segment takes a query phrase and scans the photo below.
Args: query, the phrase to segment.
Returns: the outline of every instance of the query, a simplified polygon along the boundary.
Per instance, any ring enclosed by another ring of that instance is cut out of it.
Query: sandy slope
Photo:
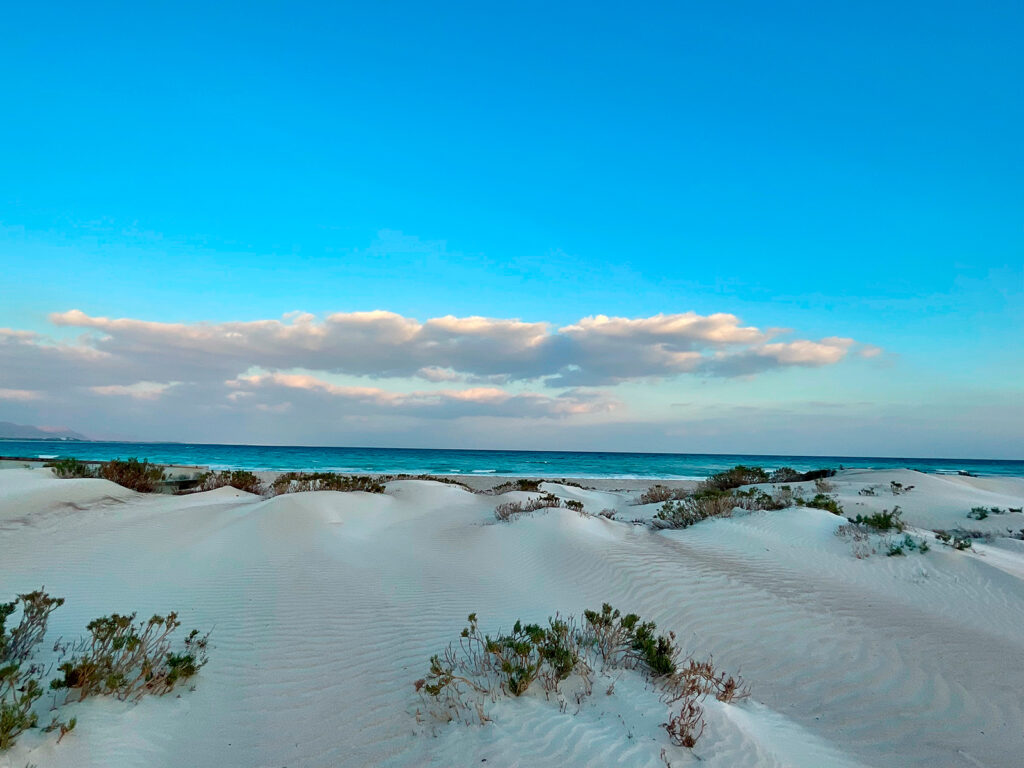
[[[179,611],[188,626],[215,627],[213,656],[191,693],[129,705],[95,699],[72,707],[80,726],[58,746],[51,735],[30,734],[0,760],[0,766],[373,766],[652,766],[701,764],[715,766],[929,765],[1017,766],[1024,751],[1024,548],[999,540],[971,555],[937,547],[923,556],[857,559],[833,532],[842,520],[824,511],[802,508],[707,521],[684,531],[667,532],[555,510],[502,525],[492,519],[497,498],[422,480],[391,483],[388,494],[299,493],[267,500],[227,489],[187,497],[141,496],[99,480],[53,480],[47,470],[0,470],[0,598],[43,585],[68,601],[53,617],[51,635],[78,633],[90,618],[113,611]],[[719,666],[740,670],[753,686],[752,700],[730,706],[708,701],[708,728],[693,754],[670,745],[661,727],[667,710],[636,676],[621,676],[609,697],[600,686],[577,714],[536,696],[496,703],[488,727],[418,725],[412,681],[424,674],[427,660],[461,629],[469,612],[477,611],[484,630],[599,606],[603,600],[653,618],[699,654],[713,652]],[[838,494],[850,512],[900,504],[910,524],[923,528],[1022,528],[1021,515],[966,521],[971,505],[1021,506],[1024,480],[936,477],[910,472],[856,472],[837,477]],[[545,489],[633,518],[632,494],[546,485]],[[872,483],[886,489],[891,478],[916,487],[909,495],[862,497],[856,491]]]

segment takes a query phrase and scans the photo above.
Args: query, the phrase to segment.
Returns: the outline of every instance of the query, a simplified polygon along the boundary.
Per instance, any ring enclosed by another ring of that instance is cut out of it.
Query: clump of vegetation
[[[124,615],[114,614],[93,620],[86,626],[91,637],[71,650],[78,651],[68,660],[58,666],[62,676],[51,681],[49,686],[55,690],[75,691],[79,702],[92,695],[112,695],[121,700],[137,700],[147,693],[163,695],[173,690],[176,684],[193,676],[207,663],[208,634],[202,635],[195,629],[185,638],[180,652],[172,652],[170,637],[180,625],[176,612],[165,616],[155,615],[146,621],[136,622],[136,614]]]
[[[698,490],[712,490],[725,491],[745,485],[769,482],[769,474],[760,467],[751,467],[743,465],[738,465],[730,469],[710,476],[698,484]]]
[[[346,475],[335,473],[310,473],[288,472],[277,477],[270,485],[269,494],[274,495],[299,492],[328,491],[350,492],[359,491],[383,494],[386,489],[380,478],[369,476]]]
[[[474,490],[463,481],[451,477],[431,474],[395,474],[393,475],[383,475],[378,477],[378,481],[384,483],[400,480],[422,480],[436,482],[460,487],[468,491]]]
[[[828,468],[824,469],[814,470],[802,473],[790,467],[781,467],[771,472],[768,477],[768,482],[775,483],[788,483],[812,481],[834,476],[837,470]]]
[[[179,683],[194,676],[207,661],[208,634],[202,635],[195,629],[187,636],[180,651],[172,653],[170,636],[180,624],[173,612],[165,617],[155,616],[147,622],[135,623],[134,616],[114,615],[97,619],[88,625],[90,638],[66,643],[56,643],[53,648],[63,657],[70,653],[72,657],[59,665],[60,676],[49,681],[49,689],[78,692],[78,702],[92,694],[114,695],[122,699],[137,700],[147,693],[162,695],[171,691]],[[17,597],[14,601],[0,605],[0,752],[12,746],[23,731],[39,726],[34,704],[42,697],[50,666],[33,660],[37,649],[45,636],[50,614],[64,603],[63,598],[54,598],[41,589]],[[64,721],[55,716],[43,730],[47,732],[59,731],[58,742],[77,725],[75,717]],[[20,611],[20,621],[8,631],[7,620]]]
[[[857,494],[864,496],[876,496],[877,486],[868,486],[861,489]]]
[[[937,539],[942,543],[959,551],[963,551],[972,547],[972,539],[968,536],[955,532],[936,530],[935,533]]]
[[[900,507],[896,506],[891,510],[884,510],[881,512],[865,516],[860,514],[853,518],[848,518],[851,523],[864,526],[878,532],[887,532],[891,531],[902,532],[906,526],[902,519]]]
[[[584,512],[584,506],[583,502],[576,500],[566,500],[563,505],[568,509],[583,514]]]
[[[96,478],[98,475],[98,470],[94,465],[81,461],[73,457],[70,457],[50,462],[44,465],[51,468],[55,477],[63,479],[76,478]]]
[[[522,514],[528,513],[547,508],[556,508],[562,506],[562,500],[553,494],[547,493],[539,497],[535,497],[525,502],[505,502],[497,506],[494,513],[497,520],[507,522]]]
[[[825,510],[839,516],[843,516],[843,509],[835,497],[822,493],[817,493],[812,499],[808,500],[798,497],[796,500],[797,505]]]
[[[1005,514],[1007,511],[997,507],[988,507],[978,506],[972,508],[970,512],[966,515],[970,519],[979,520],[984,520],[990,515],[998,515]],[[1015,510],[1011,509],[1012,513]]]
[[[585,610],[581,624],[572,618],[549,617],[547,626],[516,621],[511,631],[490,636],[481,632],[476,614],[470,614],[457,642],[431,658],[427,675],[414,683],[432,715],[439,719],[490,722],[483,705],[499,695],[522,697],[537,683],[546,694],[557,693],[561,683],[575,677],[578,708],[592,692],[595,675],[613,670],[634,670],[642,674],[672,708],[668,721],[662,724],[673,744],[693,748],[704,729],[703,710],[699,702],[709,694],[726,703],[748,696],[750,691],[740,678],[717,672],[711,660],[683,659],[673,633],[658,634],[656,625],[635,614],[623,615],[606,603],[600,610]],[[608,689],[609,696],[614,688],[614,680]]]
[[[689,494],[684,488],[670,488],[664,485],[656,484],[645,491],[638,497],[636,504],[640,505],[656,503],[660,503],[671,500],[684,498]]]
[[[903,486],[903,484],[895,481],[890,481],[890,490],[894,496],[909,492],[913,490],[915,486],[911,485],[907,486]]]
[[[718,491],[698,491],[679,501],[666,501],[655,515],[655,527],[683,529],[703,520],[713,517],[729,517],[736,506],[736,499],[733,495]]]
[[[38,716],[33,710],[34,703],[43,695],[42,681],[45,671],[44,667],[31,661],[36,649],[45,634],[50,614],[64,603],[63,599],[51,597],[41,589],[33,592],[19,595],[11,602],[0,604],[0,751],[13,746],[18,735],[38,724]],[[19,610],[21,611],[20,620],[10,631],[6,629],[7,620]]]
[[[152,493],[165,478],[164,467],[149,463],[148,459],[140,462],[137,458],[130,458],[125,460],[114,459],[100,465],[98,475],[102,478],[127,488],[144,493]]]
[[[538,479],[520,478],[502,483],[492,488],[488,493],[492,495],[499,495],[513,491],[536,492],[540,490],[540,485],[545,481]]]
[[[913,552],[917,551],[923,554],[929,551],[930,548],[926,540],[917,540],[906,533],[901,540],[897,539],[891,539],[888,543],[887,556],[902,556],[907,552]]]
[[[822,478],[816,478],[814,482],[815,489],[818,494],[826,494],[834,492],[836,488],[835,484],[828,481]]]
[[[600,517],[610,520],[614,520],[617,513],[617,511],[613,509],[609,508],[604,508],[598,513]]]
[[[239,490],[258,495],[262,495],[266,489],[259,477],[252,472],[244,470],[224,470],[226,471],[205,473],[199,476],[195,491],[208,491],[223,487],[232,487]]]

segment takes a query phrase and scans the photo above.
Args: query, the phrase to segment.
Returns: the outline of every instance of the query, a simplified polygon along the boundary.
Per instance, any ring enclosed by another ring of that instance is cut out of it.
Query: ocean
[[[0,440],[0,455],[27,458],[54,458],[75,457],[82,460],[104,460],[134,457],[164,464],[201,465],[216,469],[335,471],[374,474],[490,474],[511,476],[620,478],[641,477],[690,479],[701,478],[738,464],[755,465],[770,469],[787,465],[801,471],[824,468],[908,468],[934,473],[1024,476],[1024,460],[945,459],[902,457],[803,456],[732,454],[692,454],[428,449],[278,446],[40,440]]]

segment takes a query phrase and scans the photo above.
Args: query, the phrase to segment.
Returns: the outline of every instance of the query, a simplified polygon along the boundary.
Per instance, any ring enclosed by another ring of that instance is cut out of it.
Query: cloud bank
[[[475,417],[563,419],[623,410],[627,406],[614,393],[615,385],[635,381],[671,379],[682,376],[731,377],[759,375],[777,369],[837,365],[852,352],[865,356],[878,355],[878,348],[837,336],[818,339],[784,339],[785,331],[744,325],[734,314],[662,314],[640,318],[589,316],[564,326],[513,319],[443,316],[422,321],[386,311],[335,313],[322,318],[296,311],[278,319],[215,323],[166,323],[134,318],[106,318],[72,310],[49,316],[54,326],[79,331],[75,339],[59,341],[38,332],[0,328],[0,402],[17,403],[78,402],[89,408],[136,407],[152,410],[187,400],[193,407],[245,414],[323,413],[332,418],[387,416],[426,419]]]

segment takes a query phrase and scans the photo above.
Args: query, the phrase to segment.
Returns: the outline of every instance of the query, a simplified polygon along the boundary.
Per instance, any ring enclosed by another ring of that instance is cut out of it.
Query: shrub
[[[768,482],[775,483],[788,483],[812,481],[833,476],[837,473],[835,469],[824,469],[814,470],[802,473],[790,467],[781,467],[771,472],[768,478]]]
[[[609,508],[604,508],[599,512],[599,516],[610,520],[614,519],[617,513],[616,510]]]
[[[584,513],[584,506],[583,502],[576,500],[568,500],[563,503],[566,508],[579,513]]]
[[[876,496],[876,486],[869,486],[861,489],[857,494],[864,496]]]
[[[77,691],[79,702],[91,695],[112,695],[122,700],[137,700],[147,693],[163,695],[173,690],[176,684],[193,676],[207,663],[208,635],[200,635],[197,629],[185,637],[181,652],[172,652],[170,637],[180,625],[175,612],[164,616],[155,615],[147,621],[135,623],[136,614],[126,615],[113,614],[93,620],[87,627],[90,636],[79,652],[58,667],[62,676],[51,681],[50,687],[55,690]]]
[[[99,468],[99,476],[124,487],[140,492],[146,493],[153,492],[166,477],[162,466],[149,464],[148,459],[141,462],[135,458],[130,458],[126,460],[115,459],[101,464]]]
[[[698,485],[698,490],[714,490],[725,491],[745,485],[768,482],[769,476],[762,468],[738,465],[728,470],[709,476]]]
[[[506,522],[521,514],[527,513],[546,508],[553,508],[560,507],[562,503],[560,498],[552,494],[548,493],[541,496],[530,499],[526,502],[506,502],[498,505],[495,509],[495,516],[499,521]]]
[[[836,498],[822,493],[818,493],[811,500],[805,500],[801,498],[796,499],[798,505],[825,510],[839,516],[843,516],[843,509]]]
[[[264,493],[265,487],[262,481],[253,472],[242,470],[225,470],[227,471],[205,473],[199,477],[195,491],[208,491],[223,487],[232,487],[239,490],[259,495]]]
[[[270,485],[269,495],[302,492],[323,491],[384,493],[386,489],[384,483],[378,478],[367,476],[345,475],[334,473],[309,473],[287,472],[277,477]]]
[[[865,526],[879,532],[886,532],[892,530],[898,532],[902,532],[906,526],[902,520],[900,507],[896,506],[891,511],[887,510],[866,516],[859,514],[854,518],[847,518],[853,523]]]
[[[640,495],[636,502],[639,505],[655,503],[661,503],[670,500],[683,498],[688,494],[683,488],[674,489],[658,484],[649,488]]]
[[[97,470],[94,466],[81,461],[73,457],[62,459],[47,463],[45,466],[52,468],[55,477],[64,479],[71,478],[95,478],[98,474]]]
[[[736,505],[735,497],[727,493],[715,491],[699,491],[680,501],[666,501],[655,516],[656,520],[662,521],[665,527],[682,529],[708,518],[715,517],[729,516]]]
[[[909,492],[913,490],[915,486],[912,485],[908,486],[904,486],[900,483],[895,481],[890,481],[890,489],[893,495],[898,495]]]
[[[936,537],[940,542],[957,550],[962,551],[972,547],[972,541],[970,537],[959,532],[949,532],[941,530],[935,530]]]
[[[815,490],[820,494],[833,493],[836,489],[836,485],[822,478],[814,479]]]
[[[547,626],[516,621],[510,632],[499,632],[493,636],[482,634],[475,614],[470,614],[457,642],[431,658],[427,675],[413,684],[435,716],[447,721],[471,712],[481,724],[489,722],[483,704],[499,695],[522,696],[538,681],[545,692],[557,691],[560,683],[576,675],[582,685],[576,687],[577,704],[592,693],[594,668],[638,670],[674,709],[680,703],[680,712],[662,724],[673,743],[692,748],[703,731],[703,711],[698,702],[710,694],[725,703],[750,695],[748,689],[741,679],[716,672],[711,658],[700,663],[691,658],[681,661],[674,634],[658,634],[656,625],[633,614],[623,615],[606,603],[600,610],[584,610],[581,625],[572,618],[550,617]]]
[[[20,595],[12,602],[0,604],[0,751],[10,748],[21,733],[37,725],[38,716],[33,710],[34,703],[43,695],[42,679],[45,668],[29,662],[46,631],[49,615],[64,602],[62,598],[52,598],[41,589],[33,592]],[[19,623],[10,630],[6,630],[6,622],[20,607],[21,613]]]
[[[519,478],[515,480],[502,483],[496,486],[488,492],[492,495],[500,495],[512,491],[536,492],[540,490],[540,486],[543,480],[537,479]]]

